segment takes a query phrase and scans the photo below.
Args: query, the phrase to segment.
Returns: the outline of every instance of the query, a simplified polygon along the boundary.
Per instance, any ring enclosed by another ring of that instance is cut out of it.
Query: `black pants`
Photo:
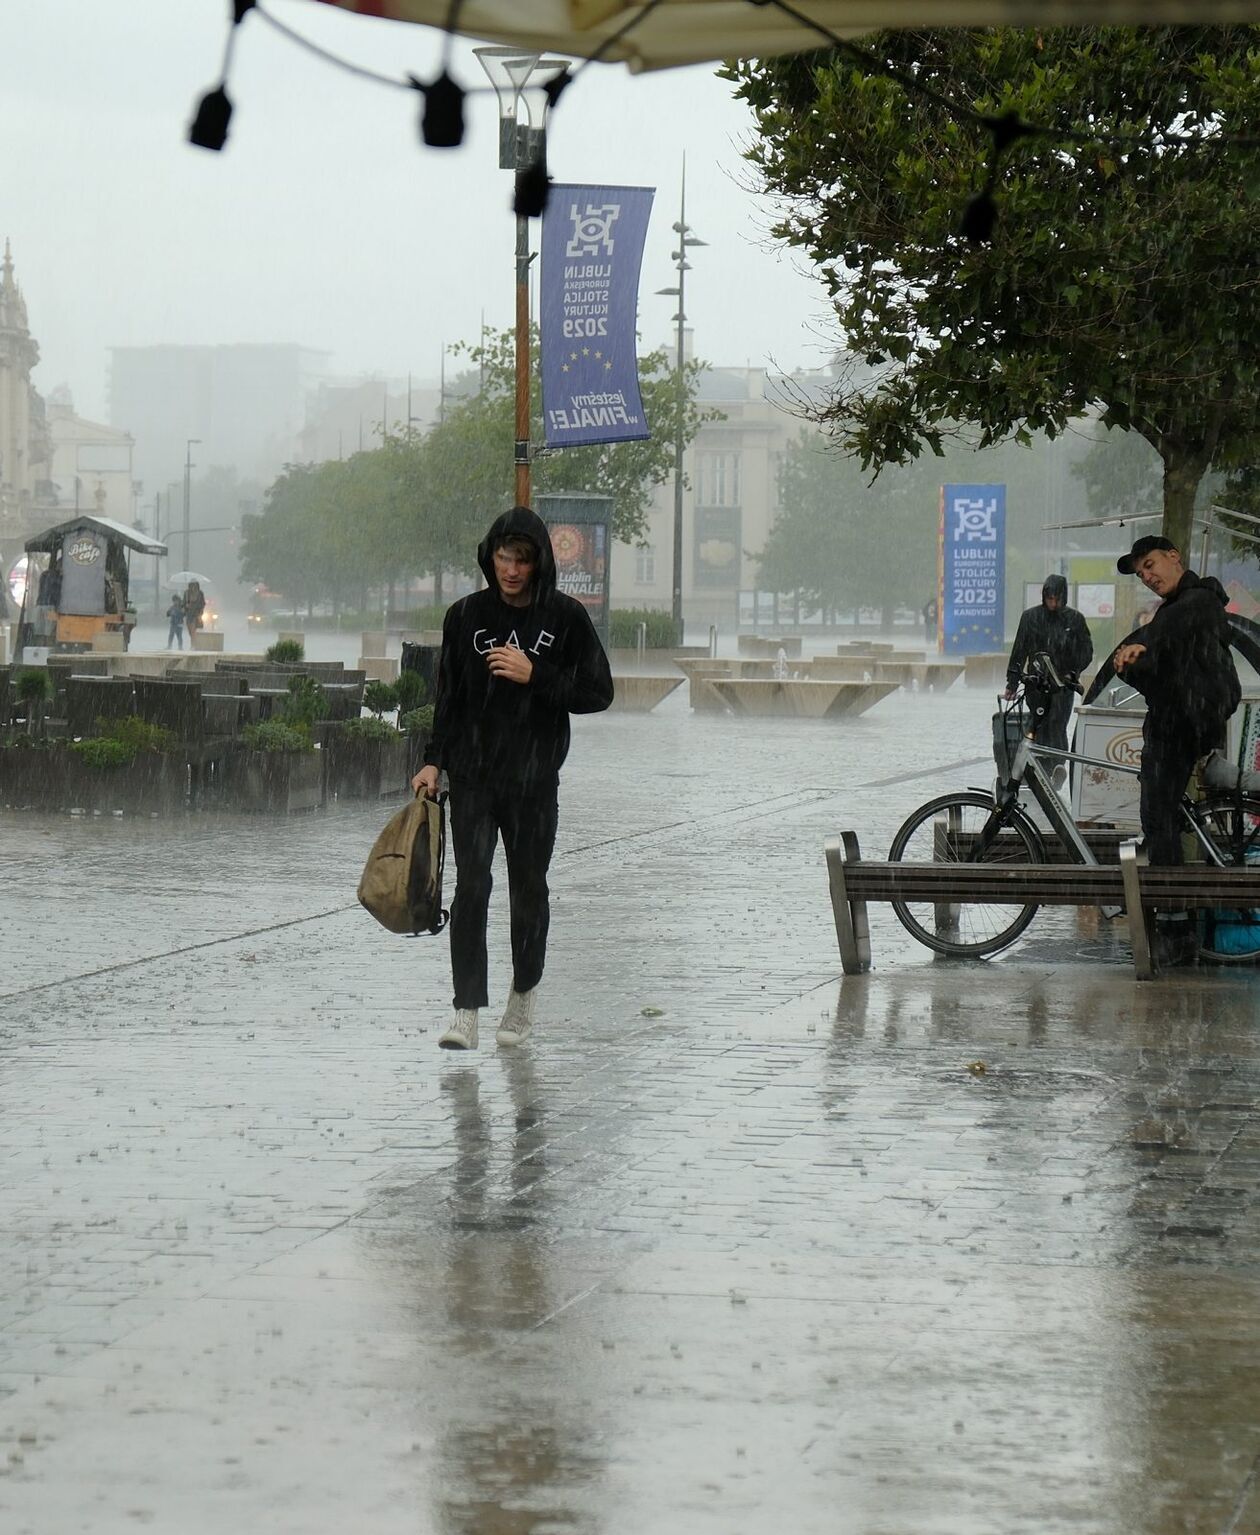
[[[1065,690],[1056,693],[1049,698],[1045,714],[1036,726],[1035,739],[1037,744],[1061,751],[1068,751],[1067,729],[1070,722],[1075,695]]]
[[[544,970],[549,921],[549,891],[547,875],[557,829],[557,784],[524,790],[517,787],[491,788],[452,782],[450,789],[450,824],[456,868],[456,884],[449,925],[455,1008],[462,1009],[482,1008],[488,1004],[486,931],[489,899],[492,887],[492,864],[498,837],[502,835],[508,874],[513,984],[519,993],[537,986]]]
[[[1182,720],[1153,719],[1149,712],[1143,726],[1143,747],[1140,770],[1140,818],[1146,844],[1148,863],[1154,866],[1180,866],[1183,862],[1180,803],[1196,761],[1222,742],[1224,731],[1223,725],[1196,726]]]

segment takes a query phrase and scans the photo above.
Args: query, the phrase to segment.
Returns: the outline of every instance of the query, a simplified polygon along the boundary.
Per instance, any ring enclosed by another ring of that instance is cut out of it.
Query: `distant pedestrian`
[[[190,642],[194,640],[197,632],[203,625],[203,617],[206,604],[206,599],[199,582],[195,580],[190,580],[185,590],[182,600]]]
[[[176,643],[182,651],[183,645],[183,634],[186,615],[183,601],[179,594],[173,594],[170,605],[166,611],[169,625],[167,647],[169,651]]]
[[[925,641],[930,645],[936,644],[938,637],[938,615],[939,611],[937,601],[934,596],[926,603],[921,611],[924,624]]]
[[[478,1011],[488,1003],[486,930],[494,850],[501,834],[508,873],[513,980],[496,1038],[500,1046],[520,1046],[532,1032],[538,983],[543,974],[549,925],[548,870],[556,836],[558,775],[570,745],[570,714],[600,712],[611,705],[613,688],[608,660],[584,605],[557,590],[555,561],[547,527],[530,508],[514,507],[496,520],[476,553],[489,587],[454,602],[445,615],[432,730],[421,771],[411,780],[415,791],[437,796],[441,771],[447,772],[456,881],[450,924],[455,1019],[437,1041],[445,1049],[473,1049],[478,1043]]]
[[[1005,698],[1014,699],[1023,670],[1034,656],[1045,652],[1062,678],[1075,682],[1093,658],[1093,646],[1087,623],[1081,614],[1067,605],[1067,580],[1061,574],[1050,574],[1043,583],[1041,604],[1022,613],[1008,665]],[[1036,739],[1039,744],[1064,752],[1068,750],[1067,727],[1071,717],[1073,698],[1072,691],[1064,690],[1052,695],[1045,715],[1036,728]],[[1055,769],[1059,778],[1066,775],[1065,765]]]

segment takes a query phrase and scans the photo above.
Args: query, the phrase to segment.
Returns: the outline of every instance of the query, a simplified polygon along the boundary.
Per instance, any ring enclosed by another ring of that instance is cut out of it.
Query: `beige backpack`
[[[437,800],[420,795],[391,818],[374,843],[363,871],[357,893],[360,903],[389,931],[402,934],[437,933],[445,927],[449,914],[442,906],[442,884],[445,848],[445,794]]]

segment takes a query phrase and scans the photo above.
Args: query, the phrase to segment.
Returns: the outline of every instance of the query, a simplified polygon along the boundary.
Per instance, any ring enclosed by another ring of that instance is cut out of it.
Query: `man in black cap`
[[[1131,635],[1118,646],[1112,657],[1113,670],[1147,699],[1140,778],[1140,814],[1149,864],[1168,866],[1183,863],[1179,802],[1197,760],[1225,742],[1226,724],[1240,701],[1240,685],[1230,653],[1226,593],[1218,581],[1187,569],[1175,544],[1161,535],[1140,537],[1117,563],[1118,572],[1136,575],[1161,602],[1138,639]],[[1176,958],[1187,957],[1192,941],[1186,914],[1167,914],[1163,926]]]
[[[1087,623],[1082,614],[1067,605],[1067,581],[1063,575],[1050,574],[1043,583],[1041,603],[1021,615],[1007,670],[1006,699],[1014,698],[1022,671],[1034,655],[1047,653],[1061,677],[1075,680],[1093,658],[1093,646]],[[1037,726],[1035,737],[1038,743],[1062,751],[1068,750],[1067,727],[1071,716],[1073,693],[1065,690],[1054,695],[1047,704],[1046,713]],[[1054,772],[1067,776],[1061,765]]]

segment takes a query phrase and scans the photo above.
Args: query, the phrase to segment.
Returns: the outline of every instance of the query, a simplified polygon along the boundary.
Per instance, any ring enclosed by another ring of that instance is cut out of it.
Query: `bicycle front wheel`
[[[983,851],[980,838],[997,810],[992,797],[980,791],[967,791],[941,796],[921,806],[898,830],[890,848],[889,861],[978,863],[1044,863],[1044,846],[1036,828],[1018,811],[1013,811]],[[900,922],[917,940],[938,953],[953,957],[985,957],[1010,946],[1025,930],[1038,910],[1036,903],[1019,906],[981,902],[896,902],[891,903]]]
[[[1260,797],[1221,795],[1205,799],[1198,808],[1200,820],[1228,866],[1253,868],[1260,887]],[[1223,964],[1253,964],[1260,961],[1260,909],[1259,905],[1234,912],[1206,912],[1200,944],[1200,957],[1209,962]]]

